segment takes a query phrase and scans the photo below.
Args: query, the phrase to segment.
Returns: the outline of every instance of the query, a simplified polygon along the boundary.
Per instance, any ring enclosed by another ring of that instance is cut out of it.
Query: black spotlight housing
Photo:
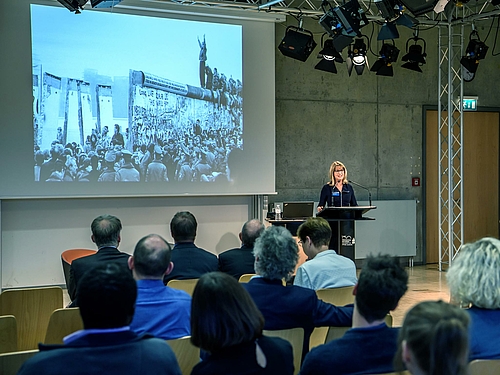
[[[300,61],[305,62],[312,52],[317,45],[317,44],[314,40],[312,32],[305,30],[301,28],[292,26],[288,26],[286,30],[285,35],[280,44],[278,48],[282,54],[286,56]]]
[[[485,43],[480,40],[477,31],[473,30],[470,35],[470,39],[467,47],[465,56],[461,57],[460,64],[470,72],[475,74],[479,65],[479,61],[485,58],[489,47],[485,45]]]
[[[72,12],[75,12],[76,14],[80,13],[83,8],[87,2],[89,0],[58,0],[59,4],[60,3]]]
[[[393,70],[392,63],[396,62],[400,52],[398,48],[393,44],[384,43],[381,48],[379,55],[379,59],[375,62],[370,70],[376,72],[376,75],[389,76],[393,76]]]
[[[362,75],[365,65],[368,65],[366,53],[367,53],[367,48],[366,44],[363,39],[360,38],[355,40],[355,41],[351,48],[350,47],[348,53],[348,57],[346,60],[347,64],[347,68],[349,76],[351,76],[352,71],[354,67],[354,69],[358,75]]]
[[[407,40],[406,47],[406,54],[402,57],[402,61],[407,62],[401,66],[404,68],[422,73],[421,66],[426,64],[426,56],[427,58],[426,49],[426,43],[424,39],[416,37]],[[409,46],[409,41],[414,41],[414,44]],[[423,42],[423,46],[420,44],[418,44],[419,40]]]
[[[339,7],[336,7],[329,10],[320,18],[319,22],[328,34],[333,37],[340,34],[350,37],[361,36],[360,29],[368,24],[368,20],[365,13],[359,4],[357,0],[352,0]]]
[[[322,39],[322,44],[323,48],[318,54],[318,58],[321,59],[315,67],[315,69],[337,74],[337,70],[334,62],[340,63],[345,62],[339,52],[335,48],[332,39],[326,39],[323,43],[323,38],[326,34],[323,34]]]

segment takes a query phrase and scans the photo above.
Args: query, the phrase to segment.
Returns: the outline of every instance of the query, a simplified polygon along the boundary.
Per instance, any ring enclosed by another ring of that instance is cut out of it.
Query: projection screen
[[[97,10],[88,7],[80,14],[72,13],[55,1],[6,0],[0,3],[1,86],[0,117],[0,199],[54,197],[215,195],[236,194],[269,194],[275,191],[274,26],[272,18],[253,19],[249,17],[165,11],[165,7],[150,8],[156,3],[124,0],[121,7]]]

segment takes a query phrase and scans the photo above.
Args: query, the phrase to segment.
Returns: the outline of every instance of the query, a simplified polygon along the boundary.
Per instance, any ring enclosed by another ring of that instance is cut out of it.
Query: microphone
[[[370,190],[366,187],[354,181],[350,180],[349,179],[349,183],[351,183],[368,191],[369,197],[369,205],[372,206],[372,199]]]

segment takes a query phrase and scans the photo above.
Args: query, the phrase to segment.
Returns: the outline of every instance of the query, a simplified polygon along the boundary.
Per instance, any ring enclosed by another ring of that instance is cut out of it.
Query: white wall
[[[220,197],[130,198],[72,199],[20,200],[1,200],[1,212],[0,275],[3,288],[51,285],[65,285],[60,256],[63,251],[70,248],[96,248],[90,239],[90,224],[95,217],[102,214],[111,214],[120,218],[123,226],[120,250],[131,254],[136,243],[142,236],[152,233],[160,234],[172,243],[169,227],[170,220],[176,212],[184,210],[192,211],[198,222],[197,245],[217,254],[229,248],[239,246],[238,234],[243,224],[252,214],[252,196],[227,196]]]

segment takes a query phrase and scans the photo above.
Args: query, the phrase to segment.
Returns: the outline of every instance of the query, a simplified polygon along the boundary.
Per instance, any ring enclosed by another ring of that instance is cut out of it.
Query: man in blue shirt
[[[174,265],[171,261],[171,247],[160,235],[151,234],[142,238],[136,245],[133,256],[129,260],[129,266],[137,283],[138,292],[134,317],[130,326],[132,330],[139,334],[146,332],[163,339],[173,339],[190,335],[190,320],[191,298],[186,292],[168,287],[163,284],[163,277],[172,271]]]
[[[301,375],[316,375],[329,374],[333,371],[338,374],[349,375],[373,373],[387,373],[394,372],[393,365],[393,359],[397,350],[397,342],[399,329],[387,327],[384,320],[387,314],[396,308],[400,299],[407,290],[408,276],[404,268],[400,266],[398,259],[386,255],[375,257],[369,257],[360,275],[359,280],[354,289],[355,299],[352,324],[352,328],[345,333],[343,337],[312,349],[306,356],[300,371]]]

